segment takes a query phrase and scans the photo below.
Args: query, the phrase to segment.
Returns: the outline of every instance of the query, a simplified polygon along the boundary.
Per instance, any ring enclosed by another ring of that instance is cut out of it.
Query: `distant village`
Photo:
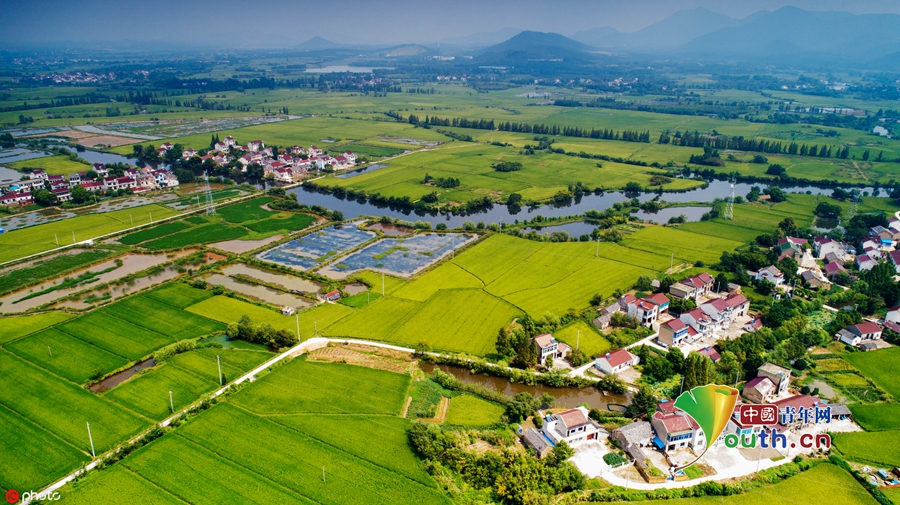
[[[44,188],[54,194],[60,203],[72,200],[71,190],[78,185],[91,193],[106,193],[124,190],[133,194],[138,194],[175,187],[179,184],[177,176],[165,166],[158,168],[147,167],[126,169],[121,177],[111,176],[105,164],[95,164],[88,170],[66,175],[49,175],[43,170],[32,170],[25,179],[0,186],[0,206],[29,205],[35,203],[33,193]],[[357,156],[349,150],[338,156],[329,156],[314,145],[306,149],[296,145],[275,156],[271,147],[266,147],[262,140],[255,140],[239,146],[233,137],[229,136],[214,145],[212,150],[203,155],[193,149],[183,150],[181,157],[186,160],[196,157],[203,161],[211,160],[218,166],[227,166],[233,159],[234,153],[238,153],[237,161],[242,165],[242,172],[246,172],[248,166],[255,163],[262,166],[264,177],[276,183],[290,184],[298,181],[313,171],[320,171],[330,167],[334,170],[346,170],[356,166]],[[173,143],[165,142],[155,151],[161,157],[174,147]]]

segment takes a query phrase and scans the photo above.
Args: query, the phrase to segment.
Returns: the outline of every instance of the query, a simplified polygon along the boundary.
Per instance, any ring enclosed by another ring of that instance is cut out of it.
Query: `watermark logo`
[[[703,386],[699,386],[683,393],[675,400],[674,406],[688,414],[702,428],[706,438],[706,450],[721,435],[734,411],[738,397],[738,390],[727,386],[711,384]]]
[[[59,492],[51,492],[47,491],[43,492],[27,491],[21,494],[16,489],[11,489],[6,492],[5,496],[7,503],[17,503],[20,499],[24,502],[45,501],[57,501],[61,499],[61,496]]]

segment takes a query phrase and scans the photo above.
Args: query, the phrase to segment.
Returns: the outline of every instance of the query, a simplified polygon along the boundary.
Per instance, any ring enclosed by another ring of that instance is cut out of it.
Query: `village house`
[[[848,273],[844,267],[841,263],[835,261],[826,264],[824,270],[826,276],[829,280],[833,282],[839,277],[841,273]]]
[[[845,251],[843,245],[829,237],[825,236],[818,236],[814,238],[814,248],[816,252],[816,257],[819,259],[824,259],[829,254],[834,254],[842,259]]]
[[[889,322],[900,323],[900,306],[895,306],[890,308],[889,308],[885,316],[885,322]]]
[[[843,343],[852,346],[856,346],[863,342],[877,340],[881,339],[883,330],[878,324],[871,322],[864,322],[859,324],[851,325],[846,328],[839,331],[835,336],[839,340]]]
[[[870,228],[869,232],[869,236],[874,238],[877,237],[880,241],[881,245],[885,247],[889,247],[893,245],[893,243],[895,236],[895,232],[879,225],[874,227]]]
[[[658,320],[660,316],[668,312],[669,300],[663,293],[658,293],[638,300],[634,295],[629,294],[624,296],[620,299],[620,303],[629,316],[635,318],[643,325],[649,327]]]
[[[671,285],[668,292],[675,298],[684,299],[690,298],[695,300],[699,297],[708,294],[711,290],[716,280],[709,274],[704,272],[700,274],[693,276]]]
[[[651,418],[651,425],[656,435],[652,441],[659,449],[669,452],[688,447],[696,448],[705,444],[702,430],[691,418],[682,412],[667,413],[657,411]]]
[[[548,415],[542,426],[541,431],[551,442],[554,446],[563,440],[570,445],[580,442],[598,439],[601,433],[606,433],[599,424],[589,418],[588,409],[582,406],[555,414]]]
[[[93,193],[99,191],[103,191],[105,187],[104,182],[98,181],[91,181],[93,182],[82,183],[81,186],[85,189]]]
[[[62,202],[69,201],[71,198],[70,190],[66,187],[67,188],[63,188],[53,189],[52,191],[59,201]]]
[[[762,319],[756,318],[752,318],[749,322],[745,324],[743,328],[745,332],[753,333],[757,331],[763,327]]]
[[[749,308],[749,301],[741,294],[735,294],[727,297],[711,300],[701,305],[700,309],[709,316],[715,326],[719,329],[723,328],[731,324],[736,318],[746,316]]]
[[[253,152],[257,152],[265,147],[265,143],[261,140],[255,140],[253,141],[248,142],[247,146],[249,151]]]
[[[856,257],[856,262],[857,268],[861,271],[868,271],[877,266],[878,262],[870,257],[869,255],[864,254]]]
[[[689,325],[685,323],[682,319],[674,318],[660,324],[657,342],[661,345],[668,348],[673,347],[678,347],[692,341],[692,337],[698,336],[698,332]]]
[[[552,357],[552,359],[563,358],[568,354],[571,349],[567,344],[558,341],[550,334],[542,334],[535,337],[534,341],[538,355],[538,363],[543,364],[548,356]]]
[[[779,260],[788,257],[793,258],[799,261],[803,254],[803,247],[807,244],[807,240],[794,237],[785,237],[778,240],[776,246],[779,250]]]
[[[889,259],[892,264],[895,268],[895,272],[900,273],[900,251],[896,250],[891,250],[888,254]]]
[[[770,362],[766,362],[757,369],[757,377],[768,377],[777,387],[776,391],[773,394],[781,395],[787,391],[789,386],[791,373],[789,369],[782,367]]]
[[[809,285],[811,289],[816,289],[825,286],[826,282],[819,278],[816,273],[810,270],[804,270],[800,276],[803,282]]]
[[[27,205],[33,203],[32,194],[29,192],[24,192],[18,193],[14,192],[10,192],[3,195],[0,199],[0,205],[10,206],[11,205]]]
[[[596,358],[594,366],[603,373],[608,374],[618,373],[626,369],[639,364],[640,358],[624,349],[618,349]]]
[[[748,273],[754,280],[759,281],[766,280],[773,283],[775,286],[779,286],[784,280],[784,274],[777,268],[773,264],[758,271],[748,271]]]
[[[714,363],[718,363],[721,358],[721,354],[713,348],[708,346],[695,352],[710,359]]]
[[[777,390],[777,385],[767,376],[758,376],[745,384],[742,392],[742,396],[749,401],[758,404],[767,403]]]
[[[187,160],[196,155],[198,155],[197,151],[191,148],[190,149],[184,150],[182,153],[182,158],[186,160]]]
[[[341,295],[339,290],[333,290],[325,295],[325,300],[333,302],[341,298]]]
[[[38,169],[33,169],[29,175],[30,179],[38,179],[47,180],[48,176],[48,175],[44,170]]]
[[[105,164],[93,164],[92,169],[98,176],[102,178],[107,176],[108,174],[108,170],[105,166]]]
[[[608,327],[611,321],[612,314],[613,314],[622,310],[621,305],[617,302],[613,303],[606,307],[598,308],[598,317],[594,319],[593,324],[600,329],[604,329]]]
[[[698,338],[705,338],[710,336],[714,336],[717,329],[715,322],[700,308],[694,308],[681,314],[680,319],[691,327],[696,332],[701,336]]]

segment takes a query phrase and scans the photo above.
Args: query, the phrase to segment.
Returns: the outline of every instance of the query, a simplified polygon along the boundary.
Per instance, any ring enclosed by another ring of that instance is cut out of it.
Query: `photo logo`
[[[721,435],[733,413],[738,399],[738,390],[727,386],[710,384],[703,386],[699,386],[683,393],[674,401],[674,406],[687,413],[703,430],[706,437],[705,441],[706,449]]]
[[[19,494],[16,490],[12,489],[10,489],[6,492],[5,497],[8,503],[16,503],[19,499]]]
[[[770,427],[778,424],[778,408],[774,405],[743,405],[740,410],[740,420],[743,425],[769,426]]]

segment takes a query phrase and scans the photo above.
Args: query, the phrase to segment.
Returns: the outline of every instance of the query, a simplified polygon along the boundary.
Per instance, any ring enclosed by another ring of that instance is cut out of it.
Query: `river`
[[[483,221],[487,223],[511,223],[521,220],[530,220],[539,215],[545,217],[563,217],[581,215],[590,210],[602,211],[611,207],[617,202],[623,202],[632,198],[620,192],[608,192],[601,195],[589,194],[565,204],[552,204],[535,207],[510,208],[504,205],[497,205],[466,216],[417,211],[407,208],[394,207],[355,200],[317,192],[309,188],[300,187],[288,190],[297,195],[300,204],[317,205],[342,212],[346,220],[364,216],[387,216],[404,220],[414,221],[418,220],[430,222],[434,226],[442,222],[451,228],[459,227],[466,221]],[[728,181],[711,181],[707,187],[680,193],[664,193],[661,199],[672,203],[710,202],[717,198],[726,198],[732,194],[731,185]],[[673,215],[686,214],[691,221],[699,206],[692,209],[685,208],[680,211],[676,208],[655,214],[642,214],[642,218],[664,223]],[[787,192],[830,195],[835,188],[806,185],[800,186],[785,186],[781,189]],[[733,194],[743,196],[749,193],[752,186],[767,187],[765,183],[736,183]],[[656,197],[656,193],[642,193],[636,197],[643,203]],[[861,191],[871,192],[873,188],[860,188]]]

